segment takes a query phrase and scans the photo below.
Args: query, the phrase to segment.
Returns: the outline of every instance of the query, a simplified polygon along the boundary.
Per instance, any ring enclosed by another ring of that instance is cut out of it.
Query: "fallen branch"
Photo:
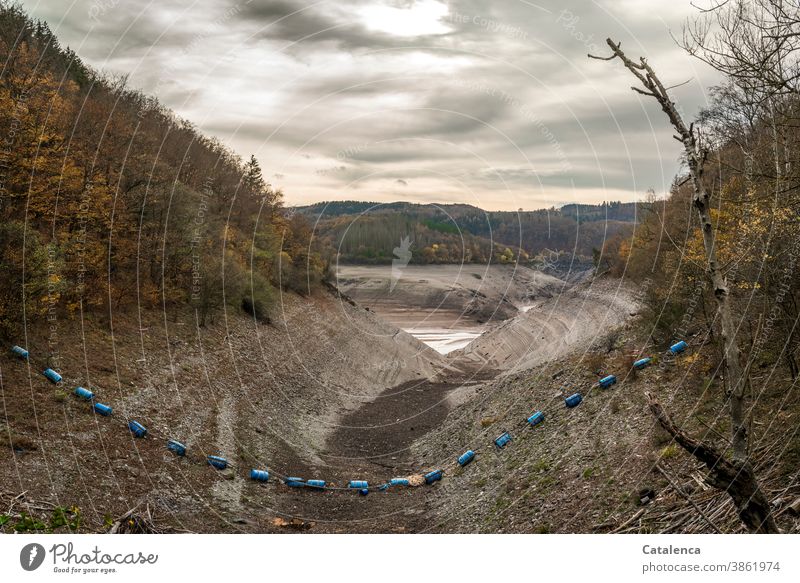
[[[707,483],[727,493],[735,504],[739,517],[751,532],[764,533],[776,533],[780,532],[773,518],[769,504],[755,478],[753,471],[748,462],[731,462],[711,444],[693,438],[676,426],[671,418],[652,394],[646,393],[650,409],[660,424],[675,440],[683,449],[705,464],[709,472],[705,479]]]
[[[618,527],[611,532],[611,534],[619,533],[627,528],[631,524],[642,516],[646,512],[647,508],[646,507],[639,510],[627,520]]]
[[[717,533],[722,534],[721,530],[716,525],[694,501],[676,484],[668,474],[660,465],[656,464],[655,467],[667,480],[676,492],[688,501],[713,529]]]
[[[110,528],[107,534],[158,534],[162,532],[155,524],[148,504],[142,514],[135,514],[138,506],[129,510],[114,522]]]

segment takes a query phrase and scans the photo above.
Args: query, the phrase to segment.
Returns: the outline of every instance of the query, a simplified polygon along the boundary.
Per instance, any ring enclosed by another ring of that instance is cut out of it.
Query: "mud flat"
[[[396,267],[388,266],[360,266],[340,265],[337,272],[337,282],[340,290],[390,323],[407,332],[443,354],[462,348],[485,331],[488,323],[508,320],[534,302],[558,294],[566,284],[558,278],[523,266],[436,265]]]
[[[312,532],[418,532],[448,528],[435,523],[431,509],[448,484],[358,496],[355,492],[295,490],[276,483],[282,474],[321,479],[342,487],[351,479],[365,479],[374,485],[388,478],[426,471],[451,460],[464,448],[482,442],[467,435],[484,414],[479,399],[498,368],[506,372],[543,361],[591,342],[597,332],[622,323],[631,304],[626,291],[615,289],[612,282],[585,283],[563,291],[563,281],[530,273],[525,287],[512,282],[513,271],[497,272],[486,298],[513,306],[517,315],[503,322],[482,324],[490,329],[468,346],[445,357],[371,311],[327,290],[306,299],[290,294],[281,297],[270,325],[259,324],[233,310],[201,328],[189,312],[165,315],[159,312],[115,315],[113,324],[102,318],[66,322],[59,349],[66,386],[86,385],[115,408],[115,417],[98,419],[86,404],[58,392],[38,374],[39,358],[47,345],[47,329],[31,330],[28,345],[34,360],[29,364],[8,360],[3,362],[2,388],[7,408],[5,433],[13,437],[15,448],[0,449],[0,491],[26,493],[33,500],[63,506],[80,505],[86,526],[101,530],[106,514],[114,517],[147,503],[164,526],[202,532],[286,532],[285,519]],[[414,272],[416,289],[426,276],[443,295],[455,295],[441,283],[449,270]],[[227,456],[238,468],[217,472],[203,462],[206,454]],[[124,419],[137,418],[151,431],[146,439],[133,440]],[[190,453],[183,459],[170,454],[165,446],[166,437],[184,440]],[[249,467],[270,469],[274,478],[266,485],[245,479]],[[455,407],[471,417],[451,422]],[[448,313],[434,309],[429,319],[443,318]],[[523,314],[516,307],[533,307]]]
[[[324,477],[336,486],[345,486],[350,479],[365,480],[373,486],[383,483],[390,478],[417,475],[440,467],[440,455],[418,456],[413,444],[424,442],[428,434],[440,427],[453,407],[451,393],[495,377],[496,371],[474,370],[454,373],[445,380],[438,381],[424,380],[406,382],[386,390],[371,401],[340,417],[335,430],[330,433],[317,464],[307,464],[298,459],[288,465],[291,471],[303,477]],[[439,494],[439,490],[428,486],[414,487],[397,487],[385,492],[371,491],[366,498],[350,491],[313,492],[281,489],[280,507],[295,509],[294,517],[314,524],[314,532],[427,532],[436,526],[430,521],[431,505]]]

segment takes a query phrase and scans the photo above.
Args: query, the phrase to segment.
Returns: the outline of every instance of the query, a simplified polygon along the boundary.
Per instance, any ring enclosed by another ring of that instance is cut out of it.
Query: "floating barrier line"
[[[174,442],[183,446],[183,454],[178,456],[200,465],[208,465],[208,456],[199,457],[193,454],[187,453],[188,449],[185,445],[167,434],[162,433],[158,430],[148,430],[149,440],[162,439],[167,443],[166,448],[174,452],[169,445]],[[130,431],[132,423],[138,423],[132,418],[122,418],[112,415],[113,408],[95,402],[92,407],[94,413],[110,417],[112,422],[120,421],[120,426]],[[81,386],[77,386],[73,394],[91,402],[97,400],[97,395]],[[304,480],[300,487],[307,487],[318,490],[351,491],[357,491],[351,488],[336,486],[326,483],[324,488],[309,486]],[[367,486],[370,491],[384,490],[386,486],[392,485],[396,486],[399,484],[392,484],[388,481],[382,484]],[[292,477],[270,469],[269,474],[278,478],[283,482]],[[242,467],[226,458],[226,468],[234,469]],[[64,381],[58,373],[48,369],[59,377],[57,385]],[[102,411],[108,411],[107,415],[97,410],[99,404]],[[17,357],[17,351],[12,349],[12,353]],[[30,360],[26,350],[26,361]],[[251,470],[259,468],[251,468]]]
[[[224,456],[211,454],[204,456],[201,461],[184,443],[162,433],[158,429],[152,430],[135,419],[113,417],[113,407],[98,402],[95,392],[78,385],[72,393],[91,406],[93,413],[112,418],[115,423],[119,419],[135,439],[151,441],[157,438],[165,441],[167,449],[178,457],[211,466],[220,471],[245,467],[231,461]],[[371,491],[386,491],[391,487],[410,486],[408,478],[394,478],[377,485],[371,485],[365,480],[351,480],[346,487],[334,485],[320,479],[306,479],[282,474],[266,465],[263,469],[251,468],[248,475],[251,480],[267,484],[273,476],[288,487],[321,491],[347,491],[365,495]],[[556,401],[562,400],[568,409],[577,407],[596,388],[607,388],[617,383],[616,375],[607,375],[589,387],[585,395],[578,391],[566,397],[560,396],[551,398],[545,406],[538,410],[522,422],[533,429],[545,423],[552,416],[560,415],[566,407],[551,408]],[[448,462],[445,466],[420,474],[426,484],[431,485],[442,479],[449,468],[464,468],[476,459],[480,448],[466,450],[457,460]],[[496,451],[501,451],[515,439],[508,431],[503,431],[494,441]],[[24,348],[14,344],[10,352],[19,360],[23,360],[31,365],[30,353]],[[41,374],[56,385],[63,383],[63,377],[56,371],[48,367]],[[664,352],[676,356],[688,349],[688,344],[681,340]],[[644,357],[634,362],[633,367],[639,371],[652,364],[652,357]],[[538,415],[542,416],[532,422]]]

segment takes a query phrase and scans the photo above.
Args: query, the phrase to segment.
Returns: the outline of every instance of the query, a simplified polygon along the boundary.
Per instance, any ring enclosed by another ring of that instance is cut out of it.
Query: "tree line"
[[[314,220],[316,237],[341,261],[347,263],[390,263],[394,256],[393,251],[403,237],[409,236],[413,244],[411,262],[424,264],[447,263],[527,262],[546,251],[571,253],[587,259],[598,253],[607,239],[629,237],[639,214],[640,204],[614,202],[597,205],[567,205],[561,208],[514,212],[486,211],[470,205],[426,205],[397,202],[388,204],[352,201],[338,201],[317,204],[296,209]]]
[[[265,181],[256,158],[243,161],[215,138],[209,138],[151,97],[128,87],[126,78],[104,74],[85,65],[72,50],[62,48],[46,23],[30,19],[17,4],[0,3],[0,138],[0,254],[5,273],[0,282],[0,334],[17,332],[25,320],[30,322],[60,313],[70,316],[82,311],[117,309],[135,303],[148,307],[190,304],[196,308],[201,325],[226,301],[266,321],[275,290],[281,287],[308,294],[324,274],[325,264],[311,244],[307,223],[301,215],[287,216],[280,193]]]
[[[719,362],[707,383],[719,381],[725,388],[721,405],[726,409],[730,440],[717,446],[707,434],[698,440],[673,421],[654,395],[649,405],[662,427],[689,453],[709,468],[707,482],[729,494],[744,525],[753,533],[779,531],[753,457],[753,441],[761,438],[755,418],[760,401],[770,397],[772,387],[792,392],[799,373],[800,340],[798,303],[800,243],[800,143],[800,5],[782,0],[730,0],[713,3],[686,24],[681,42],[684,49],[723,74],[724,82],[711,90],[711,103],[693,122],[687,121],[648,59],[629,56],[617,41],[607,40],[610,55],[593,57],[622,63],[634,79],[634,91],[658,102],[680,143],[685,169],[676,177],[668,199],[647,204],[632,238],[606,241],[600,261],[612,274],[629,276],[640,284],[654,337],[661,340],[691,333],[714,342]],[[784,446],[793,474],[800,445],[794,434]],[[770,381],[757,392],[752,385],[753,374],[763,368]]]

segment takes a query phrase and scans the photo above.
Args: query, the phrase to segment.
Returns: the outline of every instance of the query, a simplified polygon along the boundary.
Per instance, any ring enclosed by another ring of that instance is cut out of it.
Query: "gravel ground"
[[[646,407],[645,391],[655,392],[689,430],[710,438],[722,433],[721,387],[705,378],[715,358],[712,350],[630,375],[631,358],[640,353],[663,354],[666,346],[653,346],[636,332],[632,294],[611,280],[578,284],[495,329],[470,350],[444,357],[370,312],[326,291],[310,299],[284,295],[272,325],[261,325],[232,312],[199,329],[192,314],[145,314],[60,322],[59,351],[65,387],[57,389],[40,376],[47,330],[28,331],[32,365],[0,356],[0,394],[5,412],[0,427],[0,499],[45,519],[50,505],[80,507],[85,530],[96,531],[131,508],[149,506],[157,524],[164,530],[217,532],[588,532],[621,524],[640,509],[639,490],[652,489],[656,497],[633,528],[648,532],[669,509],[687,506],[653,469],[656,460],[671,466],[676,479],[702,490],[702,472],[683,451],[670,451]],[[374,492],[294,490],[278,483],[277,473],[324,479],[340,488],[353,478],[371,482],[444,468],[446,479],[433,485]],[[761,420],[771,411],[788,428],[796,427],[797,403],[785,401],[779,391],[766,393],[759,402]],[[92,415],[89,405],[64,392],[79,384],[96,390],[99,400],[116,408],[111,419]],[[784,498],[798,494],[783,476],[797,469],[775,462],[771,479]],[[151,432],[147,439],[134,439],[124,425],[127,417],[143,422]],[[235,467],[217,472],[203,463],[206,454],[225,455]],[[167,437],[183,440],[190,450],[186,458],[175,457],[164,448]],[[250,467],[271,469],[274,478],[265,485],[245,479]],[[606,391],[592,387],[601,374],[615,373],[621,382]],[[462,470],[454,460],[468,448],[477,451],[477,460]],[[565,409],[562,398],[578,390],[586,397],[578,408]],[[525,418],[540,408],[548,419],[535,429],[525,425]],[[501,451],[491,444],[501,431],[512,432],[513,442]],[[772,430],[755,426],[756,442]],[[725,510],[724,494],[718,500],[703,498]],[[790,453],[798,448],[780,435]],[[725,530],[737,530],[735,516]]]
[[[510,372],[527,370],[584,346],[618,328],[639,310],[631,291],[618,280],[593,279],[568,288],[566,283],[560,293],[537,300],[530,309],[504,322],[497,324],[463,349],[448,354],[451,361],[459,363],[469,362],[492,369],[499,369]]]
[[[0,428],[14,447],[0,448],[0,490],[17,493],[26,491],[32,499],[62,506],[79,505],[87,525],[98,526],[146,500],[171,527],[200,531],[271,530],[271,517],[295,514],[292,506],[284,508],[280,485],[262,486],[242,479],[250,467],[268,467],[274,470],[324,463],[322,455],[329,437],[339,429],[339,420],[398,384],[429,382],[452,371],[442,356],[364,310],[325,292],[310,300],[284,294],[273,324],[264,326],[233,312],[202,329],[194,325],[194,314],[168,314],[116,315],[112,323],[104,319],[60,321],[59,369],[65,380],[58,389],[38,374],[45,364],[39,357],[47,348],[46,330],[30,331],[27,345],[33,358],[30,366],[5,356],[0,362],[5,419]],[[90,406],[69,394],[76,384],[93,389],[100,401],[115,407],[111,419],[92,415]],[[219,473],[202,464],[207,454],[223,455],[239,466]],[[173,457],[165,448],[166,438],[176,438],[187,444],[190,454],[184,459]],[[138,419],[151,431],[147,439],[135,440],[126,428],[126,418]]]

